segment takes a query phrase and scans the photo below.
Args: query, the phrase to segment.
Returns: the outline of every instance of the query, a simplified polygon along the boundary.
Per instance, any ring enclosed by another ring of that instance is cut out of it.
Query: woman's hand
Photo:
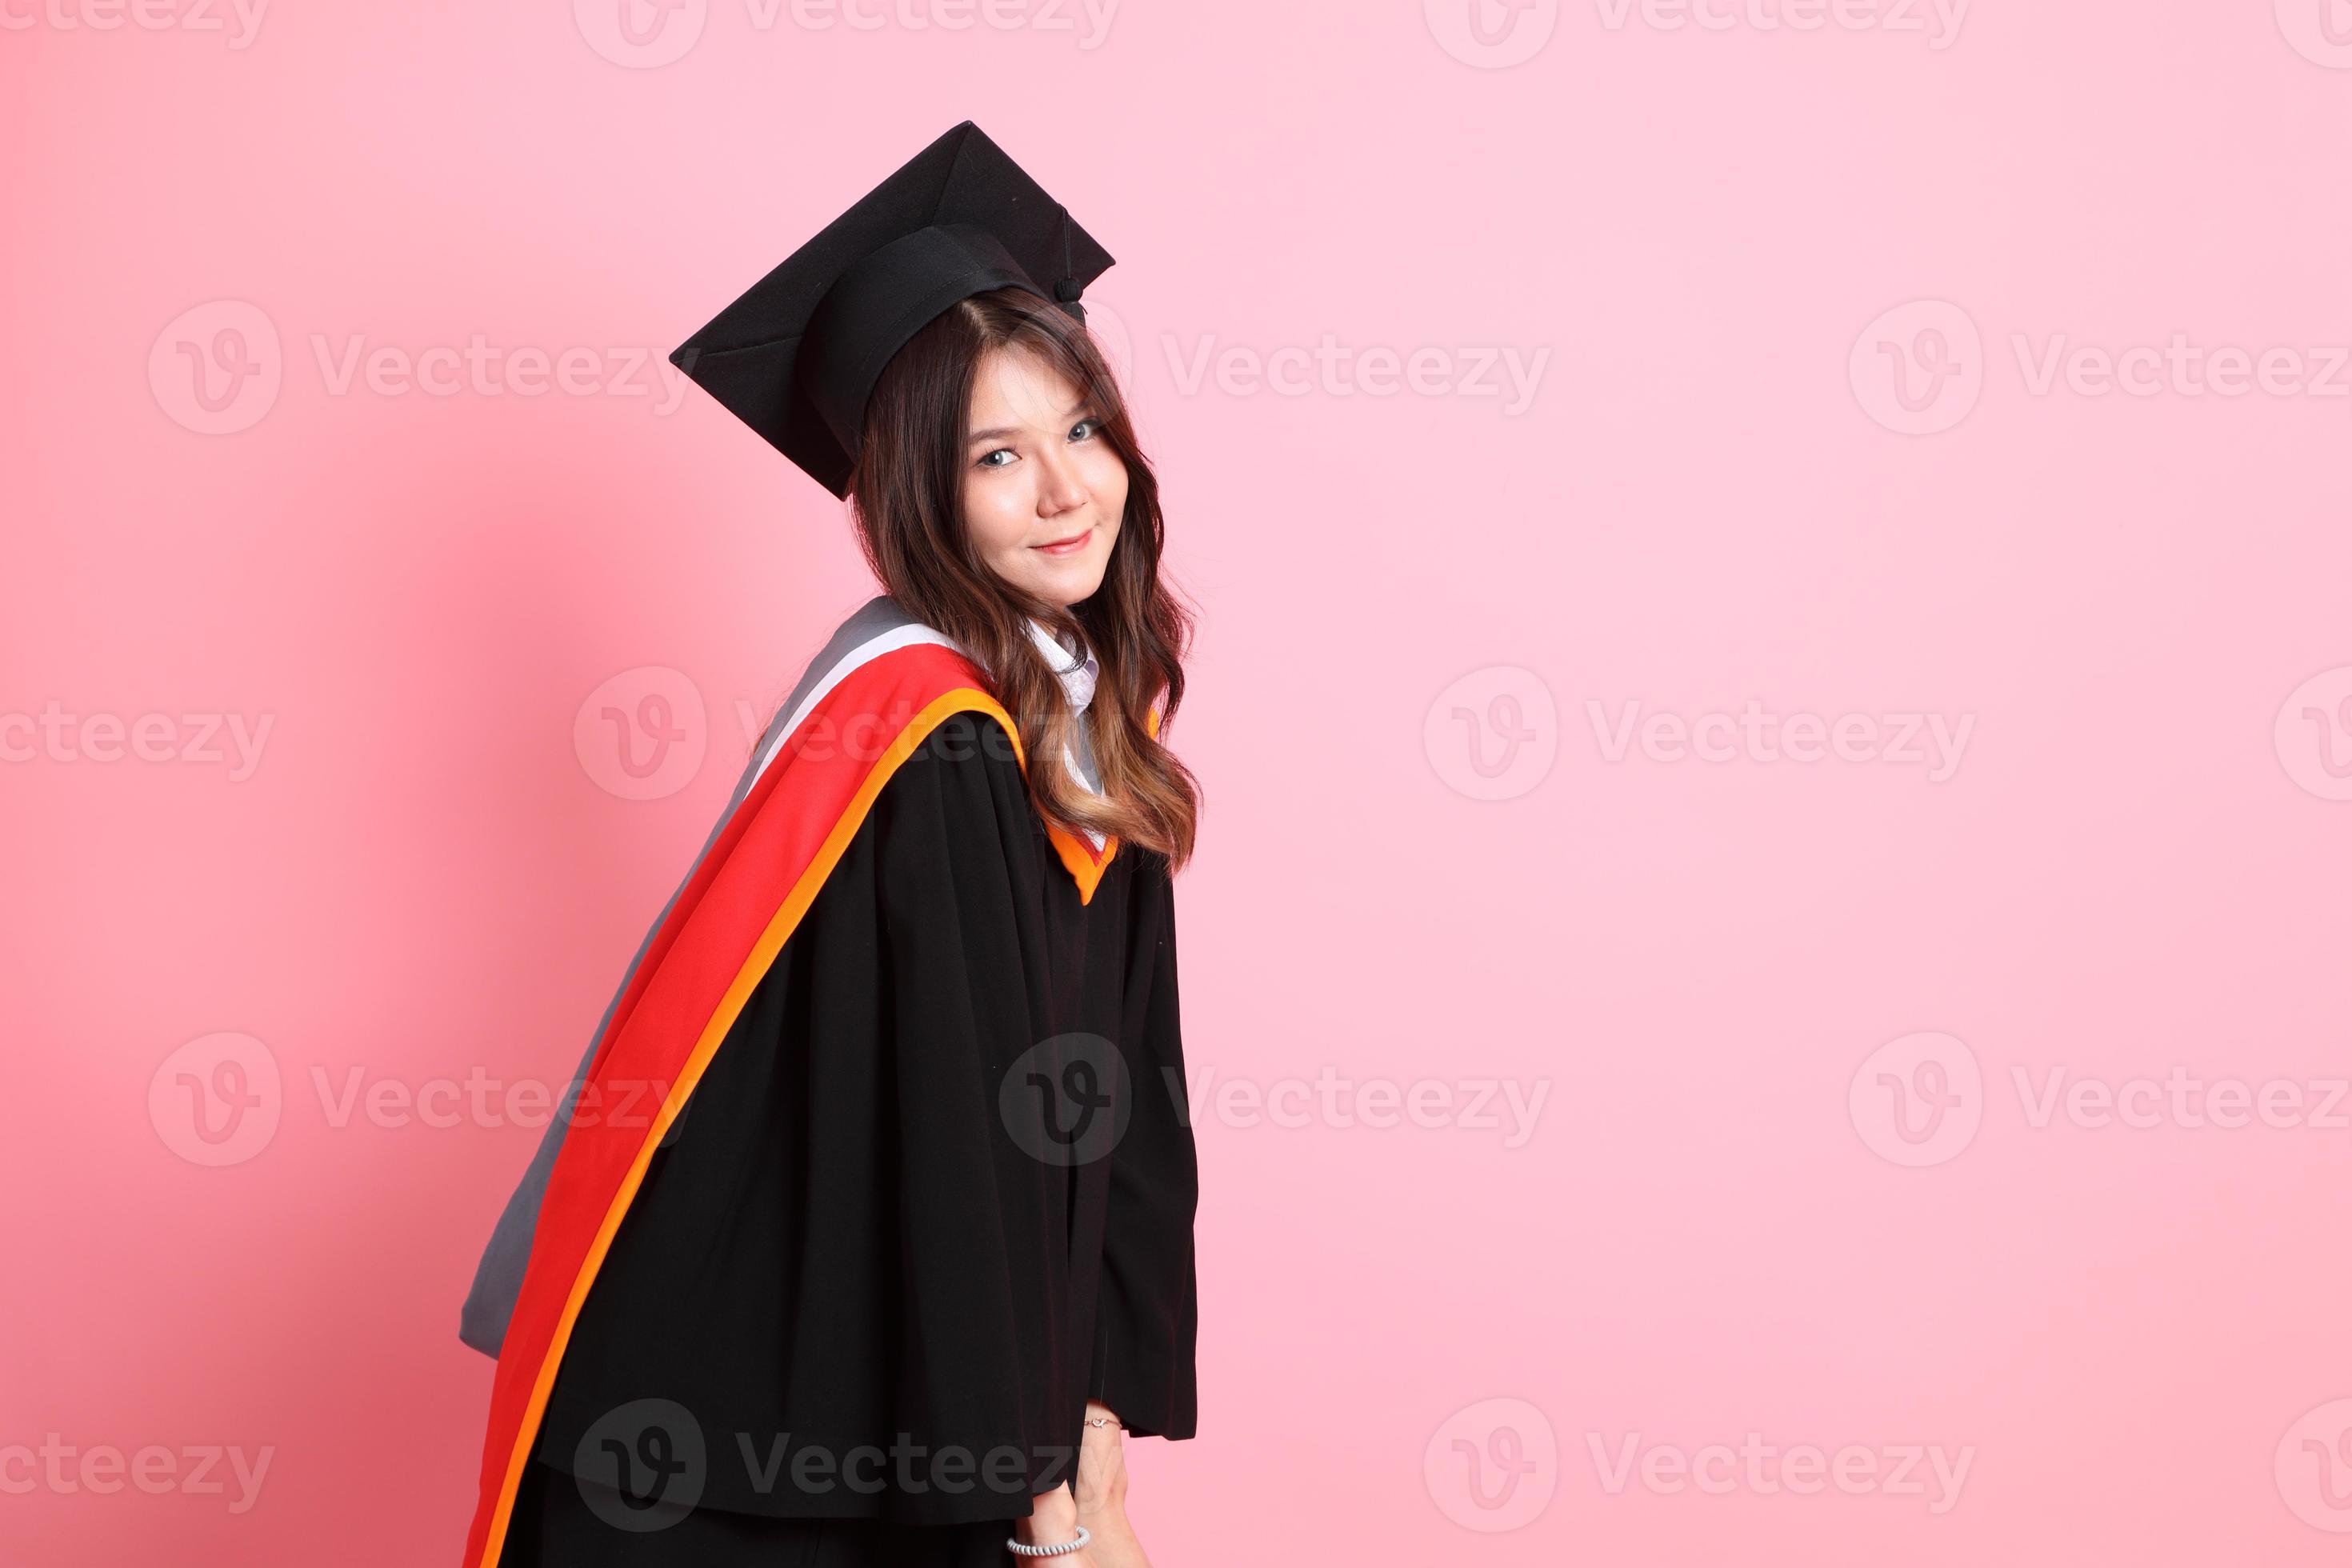
[[[1090,1401],[1086,1408],[1089,1423],[1084,1429],[1075,1487],[1077,1521],[1085,1525],[1092,1536],[1087,1554],[1097,1568],[1150,1568],[1149,1561],[1128,1521],[1125,1510],[1127,1478],[1124,1467],[1123,1431],[1114,1414],[1099,1403]]]
[[[1113,1413],[1097,1402],[1089,1401],[1086,1408],[1087,1424],[1084,1428],[1074,1488],[1077,1507],[1083,1521],[1092,1527],[1092,1515],[1111,1512],[1123,1514],[1127,1486],[1123,1450],[1123,1430]]]
[[[1079,1511],[1069,1486],[1065,1485],[1034,1498],[1032,1516],[1014,1522],[1014,1538],[1024,1544],[1055,1544],[1075,1539],[1080,1521]],[[1087,1549],[1034,1560],[1005,1554],[1008,1562],[1037,1561],[1055,1564],[1059,1568],[1107,1568],[1106,1560],[1097,1557],[1091,1545]]]

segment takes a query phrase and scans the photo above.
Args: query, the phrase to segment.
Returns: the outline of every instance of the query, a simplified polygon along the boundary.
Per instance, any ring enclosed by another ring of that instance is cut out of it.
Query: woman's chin
[[[1066,607],[1091,596],[1099,587],[1105,574],[1106,560],[1080,557],[1064,561],[1034,562],[1022,585],[1040,598]]]

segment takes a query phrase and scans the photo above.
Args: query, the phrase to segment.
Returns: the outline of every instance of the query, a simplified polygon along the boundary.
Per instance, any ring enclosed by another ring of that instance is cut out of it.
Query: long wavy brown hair
[[[1023,289],[1005,289],[970,297],[932,321],[895,355],[872,391],[849,492],[862,551],[885,590],[914,618],[947,635],[981,661],[992,695],[1014,720],[1024,755],[1027,794],[1039,815],[1071,830],[1090,829],[1162,854],[1177,868],[1192,855],[1200,795],[1197,780],[1163,742],[1183,696],[1193,614],[1160,574],[1164,529],[1156,478],[1138,442],[1129,408],[1089,332],[1062,309]],[[983,356],[1000,348],[1032,352],[1084,391],[1103,436],[1125,461],[1129,481],[1124,514],[1099,589],[1066,609],[1023,591],[985,566],[964,529],[961,504],[971,398]],[[1031,617],[1097,656],[1100,677],[1087,712],[1103,795],[1090,794],[1062,767],[1033,765],[1075,746],[1075,723],[1058,678],[1025,626]]]

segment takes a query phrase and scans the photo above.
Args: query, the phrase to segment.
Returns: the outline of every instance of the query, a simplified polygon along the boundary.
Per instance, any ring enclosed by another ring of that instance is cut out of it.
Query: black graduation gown
[[[945,720],[891,779],[719,1049],[617,1229],[555,1375],[503,1563],[764,1562],[805,1543],[814,1561],[992,1562],[1033,1495],[1071,1478],[1088,1397],[1110,1405],[1132,1434],[1191,1437],[1195,1423],[1194,1153],[1184,1094],[1171,881],[1165,857],[1122,844],[1087,903],[1030,805],[1008,738],[994,720],[968,711]]]

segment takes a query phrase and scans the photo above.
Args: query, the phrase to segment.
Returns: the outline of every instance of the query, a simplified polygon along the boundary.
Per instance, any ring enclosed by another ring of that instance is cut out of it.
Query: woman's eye
[[[1017,458],[1017,452],[1008,447],[992,450],[976,460],[975,466],[985,468],[1000,468],[1007,466]],[[1097,418],[1089,417],[1081,420],[1071,427],[1069,440],[1077,441],[1093,439],[1100,436],[1103,422]]]

